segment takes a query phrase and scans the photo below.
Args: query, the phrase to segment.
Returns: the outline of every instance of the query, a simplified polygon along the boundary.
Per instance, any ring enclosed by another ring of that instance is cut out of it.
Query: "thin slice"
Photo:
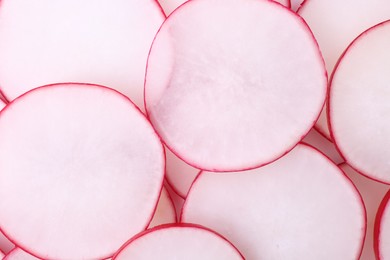
[[[349,166],[347,164],[343,163],[340,167],[344,172],[353,182],[356,186],[362,196],[365,206],[367,214],[367,227],[365,240],[363,250],[361,255],[360,260],[371,260],[375,259],[374,248],[374,229],[375,217],[380,204],[383,198],[387,192],[389,190],[390,186],[379,182],[374,181],[360,174],[354,170]]]
[[[375,222],[374,236],[374,247],[376,258],[380,260],[385,260],[390,259],[390,208],[389,204],[390,196],[390,189],[383,199],[378,210]]]
[[[175,207],[171,198],[169,194],[165,188],[163,188],[160,197],[157,207],[152,220],[150,223],[148,228],[151,228],[162,224],[175,223],[177,219],[176,218],[176,212]]]
[[[304,18],[313,32],[317,40],[325,60],[328,73],[331,74],[337,61],[342,53],[347,47],[353,39],[357,37],[361,32],[376,24],[385,20],[390,19],[390,1],[386,0],[319,0],[306,0],[297,13]],[[319,121],[316,124],[316,128],[328,138],[330,139],[330,134],[327,121],[326,107],[321,114]]]
[[[0,85],[4,95],[8,100],[12,100],[27,91],[40,86],[60,82],[82,82],[100,84],[116,89],[131,98],[134,103],[143,109],[143,86],[147,57],[155,34],[165,18],[161,9],[156,0],[55,0],[36,0],[32,1],[18,0],[2,0],[0,8]]]
[[[19,248],[14,248],[12,251],[7,254],[3,260],[39,260],[39,258],[35,257],[32,255],[26,252]]]
[[[180,197],[185,198],[193,182],[198,174],[200,170],[189,165],[182,160],[176,156],[168,149],[166,149],[166,177],[167,181],[172,188]]]
[[[0,226],[2,231],[22,249],[38,257],[53,259],[101,259],[109,257],[130,237],[145,229],[153,216],[162,185],[164,173],[164,154],[162,145],[149,122],[130,100],[112,89],[94,85],[70,84],[59,84],[35,89],[13,101],[0,113]]]
[[[172,152],[189,164],[197,168],[218,171],[228,171],[248,169],[269,163],[292,149],[312,127],[317,118],[325,100],[327,79],[323,62],[317,45],[310,31],[302,19],[290,10],[272,1],[212,0],[197,0],[188,2],[177,9],[164,23],[154,41],[148,61],[145,89],[145,101],[148,114],[158,133]]]
[[[284,157],[269,165],[249,171],[238,173],[221,173],[203,172],[194,183],[190,191],[182,212],[182,222],[195,223],[209,227],[229,239],[243,254],[246,259],[314,259],[318,260],[341,259],[358,259],[361,251],[365,232],[365,212],[360,195],[352,183],[337,166],[315,149],[306,145],[300,144]]]
[[[348,48],[340,60],[332,78],[330,91],[329,112],[332,135],[336,145],[348,164],[358,171],[378,181],[390,183],[390,166],[389,162],[390,154],[390,122],[387,118],[390,113],[390,74],[388,70],[390,57],[390,20],[373,27],[360,35]]]
[[[217,259],[230,260],[243,260],[242,256],[236,248],[227,240],[218,234],[201,226],[188,224],[180,225],[166,225],[160,226],[142,233],[133,238],[125,244],[113,258],[115,260],[126,260],[130,259],[145,260],[153,260],[157,259],[162,260],[180,259],[193,260],[213,260]]]

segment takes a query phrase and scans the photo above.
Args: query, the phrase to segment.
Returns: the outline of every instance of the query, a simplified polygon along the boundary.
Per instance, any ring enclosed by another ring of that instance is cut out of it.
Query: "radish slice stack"
[[[196,168],[218,171],[229,171],[253,168],[272,162],[290,150],[306,135],[317,119],[325,100],[327,79],[323,61],[314,38],[303,20],[294,13],[277,3],[271,1],[209,0],[188,1],[174,12],[164,23],[154,41],[148,61],[145,88],[146,109],[152,123],[167,146],[179,157]]]
[[[36,256],[53,259],[90,259],[110,257],[128,238],[146,229],[153,215],[163,182],[164,164],[163,147],[153,129],[142,113],[124,96],[110,89],[94,85],[70,84],[61,84],[39,88],[27,93],[14,101],[0,113],[0,195],[0,225],[3,232],[22,249]]]
[[[295,149],[285,156],[272,164],[250,171],[238,173],[218,173],[204,172],[197,178],[190,191],[182,212],[182,221],[204,225],[217,231],[236,245],[247,259],[358,259],[361,252],[365,231],[365,211],[359,194],[352,183],[334,163],[313,148],[305,145],[298,145]]]
[[[145,260],[161,259],[162,260],[180,259],[193,260],[213,260],[217,259],[230,260],[240,260],[244,259],[238,250],[229,242],[221,236],[212,231],[196,225],[187,224],[183,224],[179,226],[160,226],[140,234],[135,237],[125,244],[113,258],[115,260],[126,260],[130,259]]]

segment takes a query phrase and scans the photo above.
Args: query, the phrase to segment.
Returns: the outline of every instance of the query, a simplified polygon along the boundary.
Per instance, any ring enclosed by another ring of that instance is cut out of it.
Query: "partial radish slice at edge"
[[[145,85],[145,101],[149,117],[164,142],[177,156],[196,168],[218,171],[230,171],[248,169],[267,164],[275,160],[293,148],[309,131],[317,119],[325,100],[327,79],[323,61],[314,37],[302,19],[290,10],[272,1],[208,0],[188,1],[176,10],[164,23],[154,41],[148,61]]]
[[[129,259],[148,260],[160,259],[163,260],[177,259],[196,260],[212,260],[216,259],[233,260],[242,260],[244,259],[240,253],[231,243],[221,236],[213,231],[197,225],[189,224],[181,224],[179,225],[163,225],[144,232],[133,238],[124,245],[113,258],[115,260],[125,260]]]
[[[6,254],[12,250],[15,246],[1,231],[0,234],[0,251],[4,252]]]
[[[390,189],[386,194],[381,203],[377,213],[375,221],[374,238],[374,248],[377,259],[381,260],[385,260],[390,258],[390,220],[390,208],[389,204],[390,196]]]
[[[3,260],[40,260],[40,259],[35,257],[19,248],[14,248],[12,251],[7,254]]]
[[[169,184],[169,183],[166,182],[165,187],[167,190],[172,200],[175,207],[177,216],[177,220],[181,219],[180,218],[180,214],[182,210],[183,205],[185,201],[182,197],[177,194]]]
[[[386,119],[390,112],[389,92],[390,78],[388,71],[390,56],[390,20],[370,28],[353,41],[341,58],[336,68],[331,81],[329,105],[329,113],[332,135],[336,145],[348,164],[358,171],[369,177],[382,182],[390,183],[390,167],[389,163],[390,153],[389,147],[390,143],[390,121]]]
[[[6,103],[2,100],[0,98],[0,110],[2,110],[6,105]]]
[[[148,228],[151,228],[162,224],[175,223],[177,219],[176,216],[176,212],[175,207],[171,198],[168,192],[164,187],[162,190],[157,207],[152,220],[150,223]]]
[[[152,219],[163,183],[165,163],[163,147],[154,130],[146,118],[129,99],[115,91],[101,86],[70,83],[42,87],[29,92],[13,101],[0,114],[0,197],[0,225],[3,232],[22,249],[36,256],[53,259],[101,259],[109,257],[130,237],[144,230]]]
[[[361,197],[352,183],[337,166],[315,149],[306,145],[300,144],[285,156],[269,165],[249,171],[237,173],[220,173],[202,172],[194,183],[189,193],[182,212],[181,222],[196,223],[209,227],[218,232],[234,243],[247,259],[316,259],[320,260],[337,259],[358,259],[361,252],[365,233],[365,212]]]
[[[305,0],[292,0],[290,1],[291,3],[291,8],[293,11],[297,11],[303,3]]]

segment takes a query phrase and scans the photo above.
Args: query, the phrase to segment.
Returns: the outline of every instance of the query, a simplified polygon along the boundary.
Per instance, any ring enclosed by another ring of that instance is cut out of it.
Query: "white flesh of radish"
[[[191,225],[176,226],[162,226],[145,232],[137,236],[126,244],[113,259],[116,260],[126,260],[130,259],[145,260],[153,260],[157,259],[162,260],[180,259],[193,260],[214,260],[218,259],[229,260],[243,260],[242,256],[232,244],[214,232],[197,226]]]
[[[100,84],[116,89],[131,98],[139,107],[143,110],[143,85],[147,58],[150,47],[156,32],[164,20],[164,14],[155,0],[55,0],[37,0],[33,1],[17,0],[2,0],[0,8],[0,86],[7,99],[11,100],[23,93],[33,88],[48,84],[60,82],[82,82]]]
[[[325,60],[328,73],[331,74],[337,61],[342,53],[347,47],[352,40],[365,30],[374,25],[385,20],[390,19],[390,1],[386,0],[320,0],[306,0],[298,12],[306,21],[316,37]],[[319,130],[330,139],[330,134],[327,122],[326,107],[321,114],[320,118],[316,125]]]
[[[360,196],[351,182],[336,165],[313,148],[300,144],[284,157],[269,165],[249,171],[238,173],[219,173],[203,172],[194,183],[188,195],[182,214],[182,222],[195,223],[209,227],[229,239],[243,254],[246,259],[299,259],[303,260],[358,259],[364,238],[365,222],[365,212]]]
[[[152,218],[162,186],[164,173],[164,155],[163,148],[154,130],[141,112],[124,96],[110,89],[94,85],[60,84],[36,89],[18,98],[4,109],[0,115],[0,197],[0,225],[3,232],[21,248],[40,257],[53,259],[85,259],[110,257],[128,238],[145,229]]]
[[[390,75],[389,70],[390,62],[390,21],[374,27],[364,33],[354,41],[346,51],[336,69],[331,83],[330,94],[330,122],[335,143],[348,164],[360,172],[372,178],[383,182],[390,183],[390,166],[389,162],[390,154],[390,123],[389,117],[390,111]]]
[[[294,147],[310,129],[316,120],[325,100],[327,79],[323,62],[315,41],[310,31],[301,18],[288,9],[272,1],[206,0],[188,1],[176,10],[165,22],[157,35],[152,47],[148,62],[145,89],[145,100],[149,116],[157,131],[167,145],[175,154],[194,167],[216,171],[228,171],[252,168],[269,163],[278,158]]]
[[[374,248],[374,231],[375,217],[380,204],[383,198],[389,189],[390,187],[389,185],[383,184],[372,180],[360,174],[344,163],[340,167],[344,172],[353,182],[362,196],[365,206],[367,214],[367,227],[365,240],[363,250],[361,255],[360,260],[371,260],[375,259]]]
[[[176,222],[176,212],[175,207],[171,198],[169,194],[165,188],[163,188],[160,197],[157,207],[152,220],[149,225],[149,229],[150,228],[163,224],[174,223]]]
[[[2,260],[38,260],[40,259],[33,256],[34,255],[29,254],[21,249],[20,248],[16,248],[6,255],[6,257]]]

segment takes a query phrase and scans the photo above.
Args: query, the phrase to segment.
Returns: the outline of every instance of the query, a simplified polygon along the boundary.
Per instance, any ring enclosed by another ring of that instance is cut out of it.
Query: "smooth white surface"
[[[365,225],[364,218],[365,212],[358,192],[338,167],[313,148],[305,145],[298,145],[295,149],[282,158],[271,164],[254,170],[237,173],[216,173],[204,172],[195,182],[190,191],[183,209],[182,221],[204,225],[220,233],[236,245],[246,259],[265,259],[270,260],[285,259],[318,260],[341,259],[357,259],[362,245]]]
[[[11,100],[30,89],[43,85],[62,82],[82,82],[99,84],[114,88],[131,98],[139,107],[143,110],[143,91],[146,62],[150,47],[155,34],[165,18],[160,8],[155,0],[55,0],[36,0],[32,1],[18,0],[2,0],[0,7],[0,86],[7,99]]]
[[[152,217],[163,182],[164,166],[163,148],[151,125],[140,111],[124,96],[108,88],[73,84],[65,84],[36,89],[11,103],[0,115],[0,209],[0,226],[5,233],[23,249],[43,258],[58,259],[100,259],[111,256],[128,238],[145,229]]]
[[[330,117],[333,135],[336,144],[348,164],[372,178],[385,182],[390,183],[390,166],[389,162],[390,154],[390,120],[386,120],[390,114],[390,74],[388,69],[390,65],[390,21],[370,30],[356,40],[348,49],[335,72],[330,91]]]
[[[309,130],[315,122],[325,100],[326,88],[325,68],[315,41],[302,19],[288,9],[272,1],[206,0],[190,1],[183,5],[166,20],[155,39],[148,62],[145,91],[147,108],[151,121],[168,147],[183,160],[197,168],[219,171],[228,171],[252,168],[275,160],[294,147]]]
[[[175,207],[172,200],[170,196],[165,188],[163,188],[160,197],[157,207],[152,220],[148,228],[151,228],[162,224],[175,223],[176,221],[176,212]]]

